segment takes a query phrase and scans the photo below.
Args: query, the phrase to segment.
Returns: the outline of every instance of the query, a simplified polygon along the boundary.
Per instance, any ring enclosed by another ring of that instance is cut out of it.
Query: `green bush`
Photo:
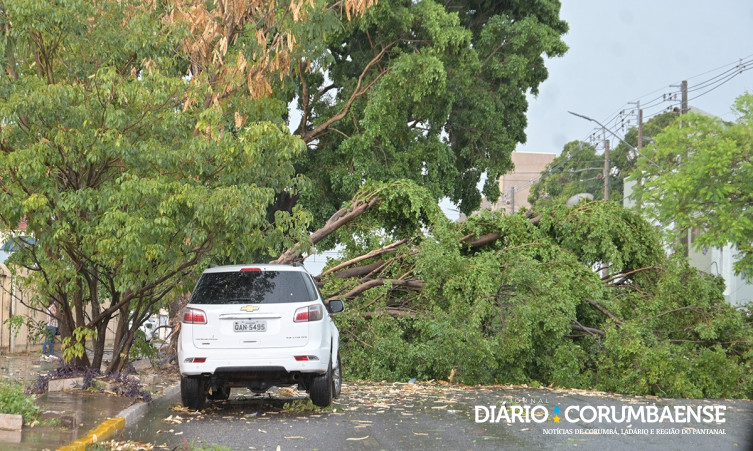
[[[680,397],[753,398],[753,316],[724,302],[723,280],[693,270],[684,257],[665,257],[657,231],[635,214],[616,205],[596,202],[571,209],[559,208],[543,212],[539,227],[520,215],[507,216],[483,211],[462,223],[434,228],[397,256],[378,275],[385,279],[412,277],[426,282],[421,290],[406,290],[386,284],[349,300],[347,313],[335,317],[341,331],[341,353],[347,377],[374,380],[444,379],[467,384],[539,384],[570,388],[594,388],[628,394]],[[360,282],[333,278],[325,279],[325,293],[344,293]],[[479,247],[462,246],[461,237],[483,236],[496,232],[501,238]],[[605,261],[612,261],[606,277],[594,270]],[[360,248],[346,259],[364,252]]]
[[[25,424],[31,423],[38,418],[41,409],[34,402],[34,397],[29,395],[24,394],[23,387],[19,384],[12,382],[4,382],[0,384],[0,413],[11,414],[19,414],[23,416],[23,420]]]

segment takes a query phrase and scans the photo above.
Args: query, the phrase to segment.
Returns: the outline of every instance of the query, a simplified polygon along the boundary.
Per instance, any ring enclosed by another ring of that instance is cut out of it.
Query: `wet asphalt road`
[[[734,450],[753,450],[753,401],[692,400],[615,396],[593,392],[501,387],[464,387],[430,384],[351,383],[343,385],[343,394],[331,410],[308,410],[284,405],[297,399],[300,407],[305,399],[291,392],[260,399],[249,393],[234,392],[229,401],[214,404],[203,412],[195,413],[181,408],[177,397],[164,400],[153,407],[148,415],[135,426],[125,430],[121,439],[168,445],[171,449],[186,443],[227,446],[233,449],[368,449],[406,450],[421,449],[551,449]],[[668,406],[672,412],[700,408],[707,413],[720,412],[723,422],[674,422],[666,419],[662,422],[636,421],[615,423],[599,422],[584,423],[577,413],[582,409],[585,420],[600,407],[605,410],[614,407],[619,413],[624,407],[639,410],[655,405],[660,413]],[[496,421],[502,403],[509,418],[518,409],[532,408],[533,415],[510,418],[514,422],[483,422],[487,410]]]

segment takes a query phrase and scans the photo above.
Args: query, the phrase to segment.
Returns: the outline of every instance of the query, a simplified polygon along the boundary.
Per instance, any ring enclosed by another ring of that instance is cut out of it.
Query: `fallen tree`
[[[750,316],[724,302],[722,281],[691,269],[683,258],[666,257],[655,229],[635,214],[615,204],[597,202],[510,216],[484,211],[460,223],[452,223],[437,212],[436,205],[413,184],[402,182],[370,188],[337,215],[350,218],[344,225],[318,232],[318,243],[325,239],[345,245],[342,258],[331,262],[317,279],[327,297],[348,299],[348,311],[338,319],[343,335],[343,357],[352,376],[372,379],[445,378],[452,373],[456,381],[468,383],[525,383],[601,389],[627,393],[698,397],[752,397],[753,335]],[[286,262],[301,258],[296,248],[284,253]]]

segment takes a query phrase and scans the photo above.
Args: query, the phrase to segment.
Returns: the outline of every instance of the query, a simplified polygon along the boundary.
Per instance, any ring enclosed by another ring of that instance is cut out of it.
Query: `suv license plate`
[[[266,321],[254,320],[241,320],[239,321],[234,321],[233,327],[235,332],[266,332]]]

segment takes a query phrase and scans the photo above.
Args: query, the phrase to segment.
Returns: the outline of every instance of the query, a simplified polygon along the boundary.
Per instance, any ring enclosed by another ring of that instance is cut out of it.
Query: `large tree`
[[[306,154],[295,165],[311,182],[296,199],[280,199],[279,208],[287,208],[300,200],[315,211],[319,224],[353,195],[366,179],[386,181],[402,178],[413,180],[427,188],[436,199],[448,196],[467,214],[478,208],[482,195],[476,187],[483,173],[488,174],[482,194],[493,200],[499,196],[497,178],[511,168],[510,154],[518,143],[525,142],[527,92],[537,94],[539,85],[548,77],[544,57],[562,56],[567,48],[561,39],[568,25],[560,19],[558,0],[505,2],[481,1],[383,0],[350,23],[329,27],[324,50],[302,58],[295,72],[291,73],[301,118],[293,125],[308,146]]]
[[[662,224],[672,227],[672,237],[696,227],[701,234],[693,244],[699,248],[732,244],[738,249],[741,258],[736,261],[735,270],[751,279],[753,275],[753,94],[744,94],[735,101],[734,108],[740,115],[734,123],[726,123],[719,119],[697,114],[682,115],[655,137],[655,143],[647,147],[637,161],[634,177],[640,177],[642,182],[636,187],[635,198],[640,200],[645,212]]]
[[[444,379],[466,383],[523,383],[599,389],[626,393],[684,397],[752,397],[753,329],[748,312],[725,303],[722,280],[693,270],[683,258],[667,258],[656,228],[635,213],[614,202],[589,202],[570,208],[559,206],[524,215],[484,211],[461,223],[452,223],[439,212],[430,194],[412,182],[369,185],[327,223],[348,243],[341,259],[332,263],[318,278],[325,294],[348,299],[349,310],[339,318],[342,348],[351,376],[377,380]]]
[[[484,171],[491,181],[510,167],[509,154],[524,139],[526,92],[535,93],[547,76],[543,58],[562,55],[567,48],[559,37],[567,30],[556,1],[480,2],[284,0],[202,1],[71,1],[1,0],[0,5],[0,62],[5,72],[0,79],[0,196],[0,220],[11,230],[24,217],[35,239],[13,258],[31,271],[39,303],[58,302],[64,336],[78,364],[99,366],[103,355],[104,329],[117,317],[116,347],[110,370],[123,367],[137,326],[171,293],[206,263],[261,259],[300,239],[305,249],[304,230],[312,216],[315,228],[368,180],[413,179],[428,189],[433,200],[449,195],[465,212],[476,208],[482,195],[475,186]],[[286,129],[289,102],[296,97],[302,114],[294,137]],[[496,183],[488,182],[484,192],[492,199],[497,195]],[[94,341],[93,362],[82,350]]]
[[[71,1],[3,0],[0,4],[0,55],[4,72],[0,80],[0,221],[11,230],[24,218],[33,240],[12,258],[32,272],[26,281],[34,288],[37,309],[54,301],[58,306],[67,358],[75,358],[78,365],[99,367],[103,359],[105,331],[112,320],[116,321],[115,349],[108,369],[117,370],[125,365],[137,326],[199,269],[211,261],[251,260],[277,253],[306,226],[307,215],[299,210],[268,215],[269,208],[282,192],[295,193],[300,182],[291,161],[304,150],[303,142],[290,134],[284,122],[285,103],[268,99],[268,88],[287,71],[292,32],[305,17],[302,3],[253,1],[215,4],[209,11],[205,2]],[[349,14],[363,12],[348,2],[342,5]],[[93,361],[83,350],[93,343]]]

